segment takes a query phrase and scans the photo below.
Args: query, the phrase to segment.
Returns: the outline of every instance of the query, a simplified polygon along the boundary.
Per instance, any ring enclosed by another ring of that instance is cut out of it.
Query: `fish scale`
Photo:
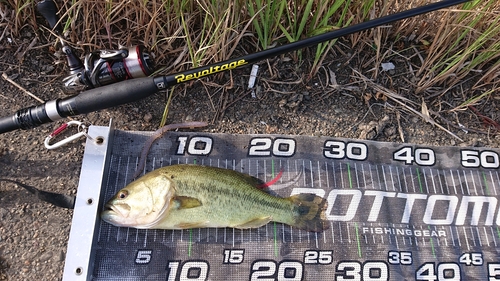
[[[289,209],[291,204],[283,202],[277,202],[267,195],[259,192],[250,196],[239,189],[232,188],[232,185],[221,187],[215,184],[210,185],[208,184],[200,184],[198,188],[194,188],[189,192],[179,192],[179,195],[186,196],[194,196],[199,195],[206,190],[210,190],[211,197],[204,201],[216,199],[221,200],[221,206],[228,208],[233,208],[237,206],[242,207],[243,203],[249,203],[253,205],[263,206],[274,209]],[[177,183],[181,186],[180,190],[186,190],[182,187],[190,185],[182,181],[181,181]]]
[[[257,200],[262,196],[262,198],[269,198],[265,192],[246,193],[244,192],[247,186],[248,182],[242,181],[238,181],[230,178],[228,179],[219,174],[216,174],[215,177],[224,184],[218,184],[213,181],[205,183],[202,176],[197,185],[199,188],[195,187],[191,189],[185,188],[180,188],[183,192],[192,191],[191,193],[185,193],[185,195],[195,195],[208,190],[215,196],[225,195],[221,198],[234,203],[227,203],[227,205],[231,205],[239,201],[252,199]],[[180,186],[185,185],[186,187],[190,185],[185,181],[180,181]],[[260,203],[268,203],[265,199]],[[189,178],[192,175],[188,174]],[[251,187],[252,191],[255,188]],[[195,173],[199,173],[197,170]],[[234,188],[236,187],[242,187],[240,188]],[[250,194],[253,197],[249,197]],[[271,201],[275,203],[275,201]]]

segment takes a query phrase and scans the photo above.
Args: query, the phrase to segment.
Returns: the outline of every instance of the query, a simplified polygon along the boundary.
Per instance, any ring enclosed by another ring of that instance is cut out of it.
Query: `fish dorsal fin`
[[[178,209],[186,209],[198,207],[203,205],[202,204],[198,199],[192,197],[184,196],[175,196],[173,199],[176,203]]]

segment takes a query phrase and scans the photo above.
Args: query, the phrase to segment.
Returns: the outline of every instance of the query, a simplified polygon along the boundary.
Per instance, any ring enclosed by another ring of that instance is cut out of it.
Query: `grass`
[[[56,0],[68,40],[82,53],[101,48],[117,49],[119,45],[142,44],[152,50],[162,73],[171,73],[236,57],[235,52],[240,54],[262,50],[315,35],[345,26],[426,4],[427,0],[354,1],[350,0],[299,0],[295,1],[277,0],[195,0],[109,1],[100,0],[92,1],[76,0],[68,1]],[[472,78],[471,92],[482,91],[466,97],[459,108],[466,108],[470,104],[477,104],[499,90],[500,56],[500,0],[474,0],[463,5],[406,20],[352,35],[342,39],[343,47],[349,49],[352,56],[367,58],[356,67],[372,69],[371,79],[378,79],[380,63],[397,56],[406,56],[416,82],[413,86],[416,94],[425,98],[429,95],[435,95],[435,89],[448,89],[467,79]],[[0,23],[6,30],[0,44],[4,44],[7,36],[19,36],[21,28],[37,27],[34,0],[0,0]],[[300,65],[306,53],[310,62],[310,77],[314,76],[328,54],[337,54],[336,41],[318,45],[307,52],[300,50],[290,55]]]
[[[248,8],[249,16],[253,19],[252,21],[254,28],[259,40],[259,45],[263,48],[261,49],[266,49],[272,45],[277,37],[277,31],[280,24],[281,19],[283,15],[285,7],[287,4],[286,0],[271,1],[259,0],[255,0],[253,1],[249,1],[247,6]]]
[[[500,44],[498,40],[500,32],[500,17],[498,14],[499,2],[495,0],[487,1],[474,1],[464,4],[463,10],[448,11],[440,26],[432,43],[429,48],[427,58],[417,74],[423,78],[418,82],[417,92],[422,92],[434,85],[451,84],[459,82],[472,72],[481,71],[487,67],[491,63],[498,61],[500,54]],[[487,77],[484,77],[477,82],[480,83]],[[494,66],[498,71],[498,65]]]
[[[350,0],[346,1],[342,0],[331,1],[325,4],[322,0],[308,0],[299,2],[290,2],[286,15],[286,21],[279,24],[279,28],[289,42],[295,42],[301,39],[317,35],[340,28],[342,26],[348,25],[349,21],[345,25],[346,13],[349,8]],[[332,40],[332,42],[326,43],[319,43],[316,49],[310,75],[314,75],[318,70],[320,61],[324,59],[326,49],[329,49],[336,40]],[[302,51],[298,50],[298,60],[302,60]],[[338,19],[334,22],[334,15],[340,11]]]
[[[172,54],[183,55],[176,70],[180,70],[187,63],[192,67],[228,59],[243,37],[254,36],[254,51],[262,50],[276,45],[299,40],[345,26],[409,8],[424,5],[427,1],[383,1],[319,0],[279,1],[259,0],[246,1],[236,0],[207,0],[115,1],[95,1],[73,0],[69,1],[56,1],[60,10],[59,14],[66,19],[63,23],[71,42],[91,48],[116,48],[120,45],[143,44],[155,51],[159,65],[168,65],[172,60]],[[413,33],[417,35],[416,43],[429,42],[425,58],[416,75],[421,78],[418,84],[418,91],[447,82],[453,82],[450,77],[459,80],[472,71],[490,66],[498,61],[500,29],[498,11],[500,7],[499,1],[493,0],[482,1],[476,0],[458,7],[399,22],[388,28],[381,27],[349,36],[350,47],[360,53],[367,47],[374,49],[378,58],[382,56],[381,48],[389,39],[403,40]],[[11,9],[16,16],[9,25],[11,33],[17,34],[22,26],[32,23],[35,14],[34,1],[4,0],[0,2],[2,10]],[[330,49],[331,44],[321,44],[314,53],[314,61],[317,65],[322,55]],[[300,60],[300,55],[295,55],[296,60]],[[480,82],[486,82],[490,75]]]

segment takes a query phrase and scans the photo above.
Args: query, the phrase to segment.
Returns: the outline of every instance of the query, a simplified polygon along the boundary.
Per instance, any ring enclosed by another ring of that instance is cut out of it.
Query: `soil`
[[[500,139],[492,127],[487,127],[483,119],[470,110],[452,112],[448,111],[466,98],[468,85],[453,88],[444,95],[431,97],[413,94],[413,73],[407,69],[407,61],[392,60],[395,70],[381,71],[373,82],[396,92],[420,105],[424,97],[429,109],[439,112],[443,118],[435,120],[454,133],[455,137],[405,109],[369,85],[353,78],[353,68],[367,77],[372,77],[374,65],[364,68],[363,63],[372,53],[349,55],[349,50],[334,50],[325,60],[317,75],[309,78],[310,60],[297,62],[288,54],[261,63],[255,90],[255,99],[247,86],[250,68],[244,68],[210,77],[175,88],[167,120],[169,124],[187,121],[208,121],[210,125],[201,131],[209,132],[244,134],[270,134],[328,136],[339,138],[368,139],[384,142],[402,142],[426,145],[499,147]],[[58,280],[62,278],[67,243],[71,225],[72,211],[56,207],[40,201],[25,190],[12,183],[0,182],[0,280]],[[0,135],[0,177],[20,181],[44,190],[67,194],[76,194],[85,144],[84,138],[54,150],[47,150],[43,144],[45,138],[67,119],[28,130],[18,130]],[[64,97],[61,80],[67,73],[63,64],[53,64],[57,59],[50,48],[42,42],[27,50],[35,35],[27,30],[11,44],[4,44],[0,51],[0,74],[4,73],[23,88],[46,101]],[[157,130],[168,96],[166,91],[140,101],[74,118],[94,125],[107,126],[112,117],[117,130]],[[6,80],[0,78],[0,116],[8,116],[20,109],[40,103]],[[499,100],[493,95],[476,109],[486,116],[498,120]],[[486,134],[473,132],[473,130],[491,132]],[[335,85],[331,72],[335,74]]]

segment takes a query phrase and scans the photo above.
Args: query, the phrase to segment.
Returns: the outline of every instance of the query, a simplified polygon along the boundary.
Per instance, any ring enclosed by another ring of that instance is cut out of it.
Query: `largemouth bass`
[[[181,229],[215,227],[227,227],[243,229],[260,227],[272,221],[283,223],[305,230],[318,232],[327,229],[329,224],[325,219],[326,200],[313,194],[300,194],[285,198],[275,197],[256,187],[262,182],[257,179],[248,175],[234,171],[220,168],[196,165],[181,164],[160,168],[150,172],[129,184],[108,201],[101,215],[103,220],[116,226],[121,226],[145,229],[151,228],[158,229]]]

